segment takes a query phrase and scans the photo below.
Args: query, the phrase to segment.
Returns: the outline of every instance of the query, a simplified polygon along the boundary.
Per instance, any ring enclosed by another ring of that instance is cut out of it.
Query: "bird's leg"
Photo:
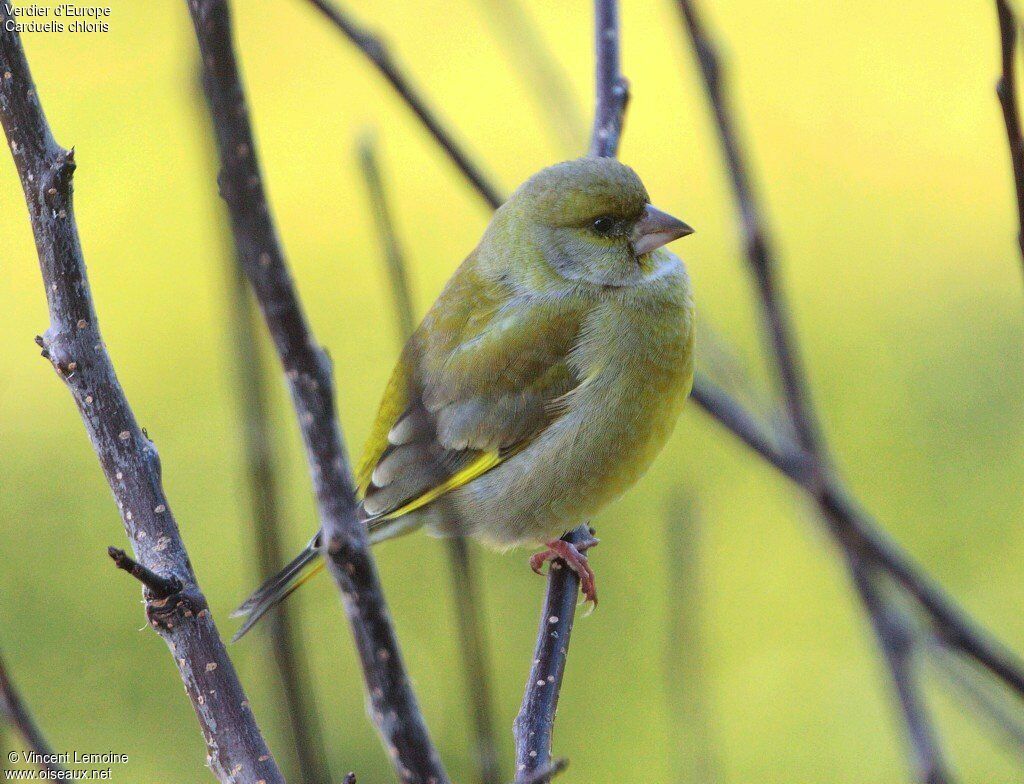
[[[597,597],[595,575],[585,555],[585,551],[598,544],[599,540],[592,536],[576,545],[562,539],[556,539],[546,542],[547,549],[531,556],[529,562],[533,571],[538,574],[543,574],[542,567],[545,562],[561,559],[579,576],[581,589],[585,599],[597,606]]]

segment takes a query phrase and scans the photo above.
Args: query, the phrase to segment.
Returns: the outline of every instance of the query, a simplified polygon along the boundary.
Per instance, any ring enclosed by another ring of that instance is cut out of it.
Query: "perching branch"
[[[188,0],[202,59],[204,86],[216,132],[221,165],[220,188],[228,207],[239,261],[250,282],[281,361],[290,390],[312,475],[328,566],[340,590],[361,661],[369,702],[369,712],[389,750],[400,779],[421,784],[444,784],[449,780],[430,738],[407,675],[363,525],[357,517],[355,492],[335,410],[331,363],[324,350],[315,342],[293,285],[269,211],[244,94],[233,47],[227,0]]]
[[[179,581],[182,589],[165,599],[147,601],[147,618],[171,649],[206,740],[210,766],[221,782],[282,784],[283,779],[263,739],[197,582],[161,484],[160,465],[155,447],[138,424],[118,380],[100,334],[86,273],[72,206],[73,151],[65,151],[52,138],[17,34],[6,29],[10,15],[5,5],[0,10],[0,116],[26,196],[52,323],[40,341],[44,354],[72,393],[117,503],[137,559],[149,572]]]
[[[444,126],[433,109],[423,100],[408,78],[391,56],[383,40],[359,26],[349,14],[334,6],[326,0],[308,0],[317,9],[353,43],[376,67],[379,72],[414,112],[418,118],[459,171],[465,175],[493,208],[497,208],[503,200],[498,191],[489,181],[478,166],[471,161],[454,141],[450,132]]]
[[[10,677],[4,660],[0,656],[0,711],[11,727],[15,728],[26,745],[28,750],[38,755],[39,767],[49,772],[56,773],[65,769],[55,761],[54,751],[44,736]]]
[[[594,7],[595,18],[596,86],[595,111],[589,153],[593,157],[616,157],[622,133],[625,111],[629,98],[629,86],[621,71],[619,17],[617,0],[595,0]]]
[[[458,649],[461,656],[469,720],[474,732],[475,744],[474,749],[481,784],[501,784],[502,779],[494,728],[491,668],[489,664],[480,593],[474,558],[463,535],[445,537],[459,639]],[[386,264],[400,341],[408,340],[415,328],[414,312],[403,251],[398,240],[380,171],[373,138],[368,135],[359,146],[359,158]],[[446,519],[454,521],[454,509],[441,498],[436,501]],[[410,398],[417,394],[415,390],[410,390]]]
[[[1007,0],[995,0],[997,14],[999,25],[1001,48],[1001,75],[996,84],[996,92],[1001,106],[1006,132],[1014,181],[1018,213],[1018,244],[1024,261],[1024,140],[1022,134],[1016,86],[1015,59],[1018,34],[1017,28],[1018,22]]]
[[[579,583],[577,574],[556,559],[551,563],[545,600],[542,610],[535,653],[521,708],[514,724],[517,782],[530,778],[550,762],[552,732],[575,614]],[[589,155],[596,157],[614,157],[618,148],[628,96],[627,83],[621,73],[619,50],[618,0],[594,0],[595,19],[596,99],[595,115]],[[592,530],[584,523],[562,538],[578,546],[592,539]],[[542,776],[540,782],[549,780]]]

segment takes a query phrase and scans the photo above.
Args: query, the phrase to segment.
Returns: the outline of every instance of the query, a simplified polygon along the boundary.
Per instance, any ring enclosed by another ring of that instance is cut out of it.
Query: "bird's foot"
[[[595,574],[584,553],[589,549],[598,544],[599,540],[592,536],[576,544],[560,539],[551,540],[546,543],[547,549],[531,556],[529,562],[533,572],[543,575],[542,567],[545,562],[561,560],[579,576],[581,589],[586,601],[592,602],[595,608],[598,602],[596,587]],[[551,568],[558,568],[558,563],[553,563]]]

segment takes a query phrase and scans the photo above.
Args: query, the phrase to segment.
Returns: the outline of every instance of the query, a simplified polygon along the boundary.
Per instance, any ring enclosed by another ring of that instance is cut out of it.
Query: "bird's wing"
[[[368,518],[397,518],[480,476],[534,440],[559,415],[560,401],[583,381],[571,360],[586,312],[582,302],[564,298],[512,297],[492,284],[486,286],[472,269],[461,269],[407,345],[389,383],[356,479]]]

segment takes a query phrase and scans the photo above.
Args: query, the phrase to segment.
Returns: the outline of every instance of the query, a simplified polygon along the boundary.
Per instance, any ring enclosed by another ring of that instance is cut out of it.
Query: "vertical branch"
[[[1018,34],[1016,18],[1007,0],[995,0],[1000,35],[1001,51],[1001,74],[996,85],[996,92],[1000,103],[1004,121],[1014,182],[1018,214],[1018,245],[1024,261],[1024,140],[1022,134],[1016,86],[1015,59]]]
[[[376,66],[378,71],[404,100],[459,171],[469,178],[473,185],[493,208],[497,208],[503,200],[498,191],[479,168],[462,151],[437,115],[421,98],[409,79],[394,60],[383,41],[358,25],[347,13],[332,5],[326,0],[308,0],[321,13]]]
[[[226,261],[228,325],[237,361],[234,368],[235,395],[242,432],[242,448],[252,523],[252,544],[257,573],[261,579],[270,578],[285,559],[279,528],[282,513],[279,489],[280,463],[270,426],[269,368],[257,339],[258,329],[257,317],[245,277],[230,251],[223,256]],[[264,628],[273,661],[280,683],[276,685],[284,704],[283,719],[291,736],[298,780],[310,784],[327,784],[330,779],[308,662],[303,652],[303,644],[291,607],[283,602],[268,613]]]
[[[227,203],[239,261],[253,289],[285,373],[310,466],[329,570],[340,590],[361,661],[367,691],[369,713],[389,750],[400,780],[420,784],[444,784],[449,780],[429,735],[407,674],[363,524],[358,518],[355,491],[335,411],[332,365],[325,351],[315,341],[298,298],[270,214],[232,40],[227,0],[189,0],[188,4],[202,57],[204,86],[218,140],[221,193]]]
[[[259,337],[258,316],[244,274],[235,260],[231,238],[222,209],[217,205],[216,212],[224,266],[227,329],[236,362],[231,368],[241,436],[241,455],[245,473],[251,519],[252,553],[257,573],[262,580],[272,576],[285,558],[280,533],[283,512],[280,503],[281,458],[271,430],[272,399],[271,374]],[[300,780],[309,784],[326,784],[330,781],[322,732],[317,711],[308,662],[304,654],[300,631],[296,627],[293,605],[282,603],[268,613],[263,626],[273,664],[280,681],[274,685],[284,705],[279,721],[290,737],[295,772]],[[216,149],[213,131],[201,101],[201,84],[197,78],[197,106],[203,114],[197,118],[207,129],[207,142],[203,147],[210,167],[216,167]]]
[[[625,111],[629,98],[629,86],[621,71],[620,54],[619,14],[617,0],[595,0],[595,75],[596,89],[595,112],[589,154],[594,157],[616,157],[622,133]]]
[[[529,780],[548,781],[547,775],[535,780],[535,774],[550,764],[552,731],[574,621],[579,583],[577,574],[556,560],[552,562],[548,578],[548,586],[542,611],[534,657],[521,708],[514,724],[517,781]],[[594,0],[595,21],[596,95],[594,124],[589,155],[596,157],[615,157],[621,136],[625,109],[628,101],[628,84],[621,73],[619,43],[618,0]],[[574,544],[581,544],[592,537],[590,527],[584,523],[562,538]]]
[[[27,201],[49,307],[50,327],[37,342],[73,396],[116,501],[136,555],[147,570],[173,582],[180,589],[170,596],[156,597],[147,591],[147,618],[171,650],[206,739],[210,766],[221,782],[284,782],[264,741],[198,585],[163,488],[157,451],[137,422],[119,382],[101,336],[87,278],[72,205],[73,152],[59,147],[50,132],[17,34],[7,27],[11,19],[8,5],[0,8],[0,116]]]
[[[444,539],[448,557],[462,665],[470,724],[474,730],[476,760],[480,781],[484,784],[499,784],[502,780],[494,728],[493,704],[490,669],[482,613],[482,603],[474,560],[464,536],[457,534]],[[404,257],[393,222],[372,138],[367,136],[360,145],[359,158],[369,195],[379,239],[383,248],[400,339],[403,343],[415,330],[414,312]],[[445,516],[451,518],[454,512],[442,497],[435,503],[440,505]]]
[[[0,709],[10,726],[16,729],[28,750],[38,755],[40,767],[48,772],[57,774],[63,771],[63,767],[54,761],[55,757],[53,750],[39,728],[27,706],[21,697],[10,676],[4,660],[0,656]],[[0,748],[4,752],[4,762],[8,762],[8,755],[5,749]]]
[[[703,533],[705,526],[698,504],[692,493],[680,488],[672,494],[665,518],[664,530],[666,570],[668,580],[665,670],[669,712],[675,739],[675,779],[677,783],[711,784],[720,778],[715,765],[710,728],[710,706],[703,638],[701,628],[705,595],[701,571]]]

